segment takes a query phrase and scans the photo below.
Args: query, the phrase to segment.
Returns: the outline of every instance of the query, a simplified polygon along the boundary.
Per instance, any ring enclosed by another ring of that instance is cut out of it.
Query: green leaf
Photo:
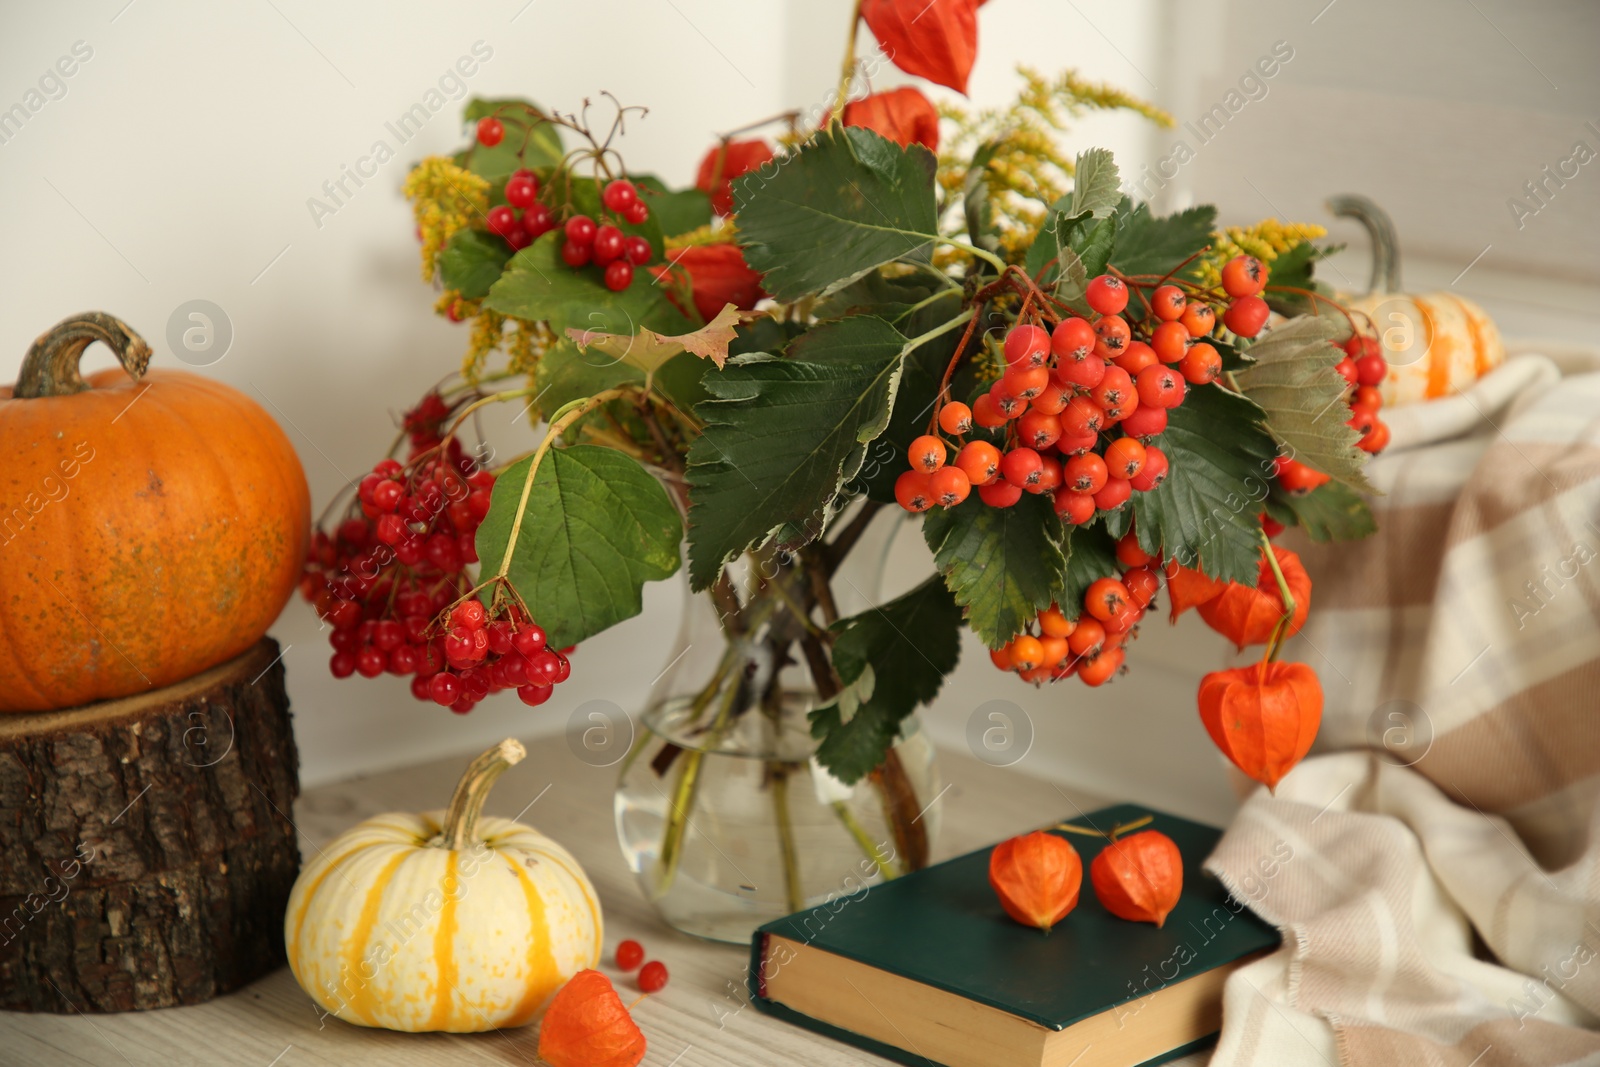
[[[899,731],[902,720],[919,705],[931,701],[959,660],[961,612],[937,575],[895,600],[834,624],[833,663],[846,688],[837,699],[811,712],[812,735],[822,740],[816,757],[833,775],[852,784],[877,767]]]
[[[821,533],[829,505],[843,484],[857,475],[868,445],[888,425],[907,339],[882,318],[858,316],[816,326],[791,343],[785,359],[757,353],[736,358],[720,373],[703,380],[713,398],[695,409],[706,428],[690,448],[687,477],[690,488],[690,576],[696,590],[709,587],[724,563],[783,529],[807,531],[808,539]]]
[[[1093,278],[1105,273],[1117,236],[1118,220],[1114,217],[1097,219],[1081,216],[1066,225],[1066,247],[1075,252],[1087,278]]]
[[[1265,411],[1267,431],[1296,459],[1353,487],[1370,488],[1363,473],[1367,454],[1356,447],[1361,435],[1347,424],[1348,410],[1343,398],[1348,385],[1334,367],[1343,353],[1328,340],[1338,332],[1335,322],[1306,315],[1274,328],[1247,350],[1252,362],[1234,374],[1241,392]]]
[[[473,97],[468,103],[463,113],[463,123],[475,124],[478,120],[496,113],[505,127],[505,138],[493,148],[486,147],[474,141],[470,149],[457,154],[455,161],[481,176],[492,180],[503,179],[519,168],[542,169],[556,166],[564,156],[559,128],[547,122],[530,122],[521,105],[538,107],[525,99],[511,97],[490,99]],[[519,159],[518,151],[527,140],[526,150]]]
[[[998,251],[999,243],[993,231],[993,211],[988,179],[988,164],[1000,146],[999,142],[990,140],[980,144],[972,156],[963,184],[963,211],[969,239],[974,244],[992,251]]]
[[[1085,594],[1090,584],[1099,578],[1119,576],[1122,569],[1116,557],[1115,540],[1099,522],[1079,526],[1071,526],[1066,529],[1065,546],[1068,551],[1065,586],[1057,607],[1070,619],[1076,619],[1081,613]]]
[[[1142,547],[1151,554],[1161,553],[1212,577],[1254,586],[1259,571],[1258,516],[1269,490],[1277,448],[1272,438],[1261,425],[1263,414],[1253,402],[1218,385],[1191,387],[1182,406],[1169,410],[1168,427],[1156,442],[1170,462],[1168,478],[1154,490],[1134,493],[1130,504],[1113,513],[1107,530],[1119,537],[1132,521]]]
[[[563,237],[559,230],[541,236],[534,244],[517,253],[500,279],[492,286],[484,304],[493,310],[530,321],[546,321],[558,335],[571,328],[630,334],[643,327],[665,335],[685,334],[695,328],[670,302],[661,287],[640,282],[616,293],[606,288],[596,267],[573,270],[560,260],[559,249]]]
[[[1215,225],[1216,209],[1210,205],[1200,205],[1163,217],[1153,216],[1147,203],[1136,204],[1126,197],[1119,203],[1115,216],[1119,222],[1117,247],[1110,261],[1127,275],[1166,275],[1186,259],[1209,245]],[[1195,270],[1193,263],[1176,276],[1193,279]]]
[[[644,376],[642,372],[602,352],[582,352],[571,341],[563,339],[551,345],[541,358],[537,367],[535,404],[545,421],[550,421],[561,408],[618,385],[643,382]],[[585,423],[604,418],[597,410],[570,425],[564,437],[569,440],[577,440]],[[614,401],[601,410],[621,410],[627,401]]]
[[[535,476],[507,576],[547,633],[552,648],[578,643],[640,612],[643,583],[670,577],[679,567],[682,530],[679,514],[662,486],[631,457],[610,449],[578,445],[547,451]],[[532,457],[514,464],[495,483],[490,510],[477,532],[476,544],[484,575],[496,573],[505,555]]]
[[[1097,218],[1105,218],[1113,213],[1122,198],[1119,173],[1111,151],[1095,147],[1077,155],[1069,214],[1074,216],[1088,213]]]
[[[712,212],[709,196],[697,188],[671,190],[659,179],[651,175],[630,176],[635,185],[650,192],[642,196],[663,235],[667,237],[677,236],[710,224]]]
[[[1343,249],[1344,245],[1318,246],[1310,241],[1303,241],[1276,258],[1270,265],[1269,289],[1261,294],[1272,309],[1288,317],[1312,313],[1334,315],[1345,329],[1336,336],[1341,339],[1348,334],[1348,323],[1324,301],[1314,302],[1301,294],[1282,292],[1281,287],[1297,288],[1331,295],[1330,287],[1317,283],[1312,276],[1315,262],[1335,254]]]
[[[1330,482],[1303,494],[1289,493],[1275,483],[1268,501],[1269,512],[1287,525],[1299,525],[1313,542],[1356,540],[1366,537],[1376,531],[1377,523],[1367,500],[1355,490],[1341,483]]]
[[[502,239],[483,231],[465,229],[454,234],[441,253],[440,262],[441,283],[448,289],[454,289],[467,299],[477,300],[486,296],[494,282],[500,278],[511,255],[511,250]]]
[[[963,608],[969,626],[992,649],[1012,638],[1043,609],[1060,598],[1066,578],[1067,561],[1063,551],[1064,531],[1047,495],[1026,494],[1011,508],[989,508],[974,494],[955,508],[928,511],[923,522],[924,536],[957,603]]]
[[[904,148],[863,127],[825,129],[783,161],[739,177],[733,184],[738,211],[739,232],[748,265],[764,275],[763,287],[775,298],[784,302],[827,290],[893,260],[928,261],[936,234],[935,159],[931,152],[917,144]]]

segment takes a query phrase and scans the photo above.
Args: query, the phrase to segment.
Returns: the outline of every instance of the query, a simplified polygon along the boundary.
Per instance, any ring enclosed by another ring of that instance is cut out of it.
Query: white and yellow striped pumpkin
[[[1370,293],[1340,299],[1349,310],[1369,319],[1378,336],[1389,371],[1380,388],[1385,406],[1415,403],[1458,393],[1504,361],[1505,349],[1497,327],[1485,311],[1475,303],[1447,290],[1420,295],[1400,292],[1399,252],[1391,221],[1377,204],[1365,197],[1348,195],[1330,198],[1329,207],[1338,216],[1356,218],[1368,231],[1375,255]]]
[[[526,754],[521,744],[509,739],[477,758],[467,769],[446,813],[391,813],[367,819],[326,846],[301,873],[292,892],[286,917],[287,959],[300,986],[329,1013],[353,1024],[404,1031],[476,1032],[533,1022],[557,990],[574,974],[599,962],[603,921],[594,888],[572,854],[532,828],[503,818],[479,818],[492,780]]]

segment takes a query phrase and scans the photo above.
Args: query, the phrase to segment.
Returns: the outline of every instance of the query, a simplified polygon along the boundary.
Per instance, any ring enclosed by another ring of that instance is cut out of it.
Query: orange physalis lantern
[[[1199,614],[1212,629],[1230,639],[1241,649],[1249,645],[1267,644],[1285,613],[1284,598],[1271,565],[1263,552],[1256,588],[1230,581],[1214,596],[1198,604]],[[1294,613],[1282,637],[1296,633],[1304,623],[1309,610],[1312,583],[1296,552],[1273,545],[1273,552],[1294,603]]]
[[[1216,597],[1227,587],[1228,583],[1209,577],[1199,570],[1186,567],[1171,560],[1166,567],[1170,614],[1171,621],[1175,621],[1186,610],[1199,606]]]
[[[726,216],[734,212],[734,200],[730,185],[732,180],[760,167],[775,158],[771,147],[760,139],[728,140],[710,149],[703,158],[698,168],[696,187],[708,195],[717,214]]]
[[[1316,673],[1306,664],[1270,661],[1207,674],[1201,681],[1198,697],[1200,718],[1216,746],[1246,775],[1272,788],[1304,757],[1318,732],[1324,699]]]
[[[1047,931],[1077,906],[1082,879],[1082,864],[1076,849],[1064,838],[1042,831],[1037,831],[999,843],[990,853],[989,881],[1005,911],[1017,922]]]
[[[1177,845],[1166,835],[1156,830],[1147,830],[1122,837],[1113,836],[1091,864],[1091,880],[1097,898],[1107,911],[1125,920],[1151,922],[1160,927],[1181,896],[1183,880],[1182,858]]]
[[[977,9],[981,4],[972,0],[863,0],[861,14],[884,52],[898,68],[908,73],[965,93],[969,74],[975,60],[977,44]]]
[[[541,1022],[538,1055],[553,1067],[636,1067],[644,1057],[647,1045],[646,1040],[606,976],[595,970],[583,970],[574,975],[555,995]]]
[[[847,103],[843,113],[843,125],[867,128],[903,146],[916,142],[936,152],[939,141],[939,116],[934,106],[923,93],[912,87],[901,87]]]

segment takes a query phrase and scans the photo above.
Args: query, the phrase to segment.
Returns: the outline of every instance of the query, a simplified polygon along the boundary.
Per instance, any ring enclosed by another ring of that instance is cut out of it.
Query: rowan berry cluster
[[[1344,354],[1335,367],[1347,383],[1347,399],[1351,413],[1347,424],[1362,435],[1357,447],[1374,454],[1386,447],[1390,438],[1390,428],[1377,417],[1383,401],[1378,387],[1387,375],[1387,365],[1377,338],[1355,332],[1343,345]],[[1280,456],[1276,462],[1276,478],[1283,489],[1292,493],[1308,492],[1330,482],[1329,475],[1287,456]],[[1263,523],[1272,537],[1282,530],[1281,525],[1267,518]]]
[[[331,628],[331,673],[337,678],[390,674],[412,677],[412,695],[466,713],[492,691],[515,688],[525,704],[540,705],[571,672],[565,655],[546,648],[545,633],[515,604],[497,621],[489,620],[483,604],[474,598],[469,565],[476,563],[475,533],[490,509],[494,475],[463,454],[455,437],[443,438],[440,429],[452,411],[437,394],[431,394],[404,418],[412,449],[407,464],[387,457],[362,478],[350,514],[331,532],[316,530],[300,589]]]
[[[1120,577],[1101,577],[1090,584],[1085,592],[1081,612],[1071,619],[1055,604],[1039,613],[1032,626],[1000,648],[990,651],[991,660],[997,668],[1018,673],[1024,680],[1038,684],[1063,680],[1074,675],[1087,686],[1098,687],[1114,676],[1124,665],[1125,643],[1137,635],[1137,626],[1147,610],[1151,608],[1162,581],[1161,561],[1142,550],[1132,530],[1117,543],[1116,554],[1122,569]]]

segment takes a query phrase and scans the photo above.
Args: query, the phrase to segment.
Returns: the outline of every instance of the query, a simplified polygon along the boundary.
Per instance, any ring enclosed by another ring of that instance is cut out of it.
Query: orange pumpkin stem
[[[474,842],[477,823],[490,790],[500,775],[525,757],[526,751],[520,742],[508,738],[476,758],[469,764],[457,786],[446,814],[438,841],[439,846],[454,851],[460,851]]]
[[[119,319],[102,312],[89,312],[68,317],[37,338],[30,347],[23,364],[13,394],[14,398],[25,399],[76,394],[90,388],[81,375],[79,368],[82,355],[89,344],[99,341],[111,348],[126,371],[136,382],[145,373],[152,355],[150,347],[139,335]]]

